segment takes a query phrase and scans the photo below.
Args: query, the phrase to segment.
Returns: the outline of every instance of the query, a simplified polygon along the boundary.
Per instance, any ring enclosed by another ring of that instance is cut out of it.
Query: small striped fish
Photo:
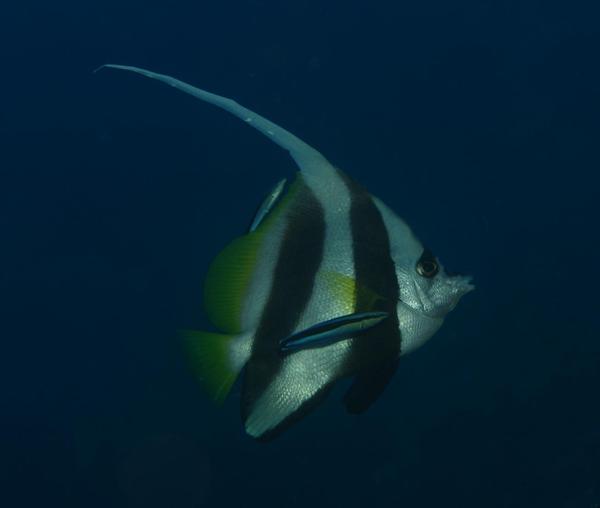
[[[234,240],[213,261],[206,277],[204,297],[207,316],[219,332],[184,332],[192,364],[215,401],[223,401],[243,368],[241,415],[248,435],[267,441],[303,417],[326,397],[337,379],[355,377],[343,401],[349,413],[362,413],[378,398],[396,370],[399,357],[419,347],[439,329],[446,314],[453,309],[463,295],[473,289],[469,277],[448,275],[436,257],[420,243],[406,223],[384,204],[340,170],[331,165],[323,155],[286,130],[231,100],[208,92],[167,76],[131,66],[105,65],[111,68],[131,71],[168,84],[195,97],[230,112],[288,151],[300,169],[291,185],[280,181],[262,203],[247,234]]]

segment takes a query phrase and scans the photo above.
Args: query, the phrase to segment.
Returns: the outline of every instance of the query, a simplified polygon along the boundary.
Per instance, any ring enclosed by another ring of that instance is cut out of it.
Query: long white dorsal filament
[[[283,148],[287,150],[303,172],[308,175],[322,177],[335,170],[322,154],[288,131],[277,125],[267,119],[240,105],[232,99],[220,96],[193,86],[172,77],[132,66],[107,64],[98,68],[95,72],[104,68],[110,68],[124,70],[140,74],[149,78],[163,82],[177,89],[225,110],[239,118],[262,133]]]

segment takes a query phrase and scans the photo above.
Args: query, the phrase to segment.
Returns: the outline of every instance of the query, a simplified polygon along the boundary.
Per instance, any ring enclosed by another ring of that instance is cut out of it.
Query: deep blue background
[[[422,2],[263,0],[208,2],[114,0],[99,2],[23,2],[0,6],[0,265],[2,353],[0,359],[0,506],[353,507],[591,507],[600,502],[600,358],[598,296],[598,172],[600,168],[600,12],[591,0],[548,1],[526,0],[430,0]],[[234,118],[157,83],[117,72],[91,73],[96,66],[107,62],[137,65],[173,75],[241,102],[301,136],[399,212],[449,268],[474,274],[477,290],[466,297],[429,345],[407,358],[381,400],[363,417],[346,416],[335,392],[324,406],[272,444],[257,444],[244,435],[238,416],[239,388],[221,410],[211,406],[187,370],[174,331],[207,326],[201,310],[201,283],[209,261],[228,240],[242,231],[266,189],[295,168],[285,153]]]

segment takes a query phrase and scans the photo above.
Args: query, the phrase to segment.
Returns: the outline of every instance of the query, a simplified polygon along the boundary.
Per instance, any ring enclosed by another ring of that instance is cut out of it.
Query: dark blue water
[[[594,2],[483,1],[363,2],[334,0],[187,2],[125,0],[98,2],[31,2],[0,6],[0,142],[1,308],[0,504],[4,507],[70,506],[101,507],[322,507],[591,507],[600,504],[600,345],[598,301],[598,172],[600,168],[600,12]],[[478,289],[463,300],[431,343],[406,359],[380,401],[362,417],[345,415],[337,389],[323,407],[269,445],[246,438],[239,420],[239,387],[220,410],[209,402],[188,372],[175,331],[180,328],[207,328],[201,305],[201,285],[208,263],[230,238],[242,233],[264,192],[295,168],[285,153],[229,115],[139,76],[91,70],[106,62],[136,65],[167,73],[235,99],[297,133],[401,214],[449,268],[473,274]]]

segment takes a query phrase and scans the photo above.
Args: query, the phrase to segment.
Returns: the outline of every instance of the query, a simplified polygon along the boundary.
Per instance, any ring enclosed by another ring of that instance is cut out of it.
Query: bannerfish
[[[270,440],[315,408],[341,378],[354,378],[342,400],[349,413],[362,413],[379,397],[397,369],[399,358],[421,346],[439,329],[447,313],[473,288],[469,277],[449,274],[431,251],[423,246],[406,223],[387,206],[298,137],[230,99],[197,88],[172,77],[130,66],[104,65],[111,68],[134,72],[167,84],[233,114],[289,152],[300,169],[291,184],[281,179],[266,197],[245,234],[232,241],[210,264],[203,289],[206,314],[218,332],[188,331],[183,334],[191,362],[213,399],[222,403],[242,369],[241,414],[246,432],[255,439]]]

